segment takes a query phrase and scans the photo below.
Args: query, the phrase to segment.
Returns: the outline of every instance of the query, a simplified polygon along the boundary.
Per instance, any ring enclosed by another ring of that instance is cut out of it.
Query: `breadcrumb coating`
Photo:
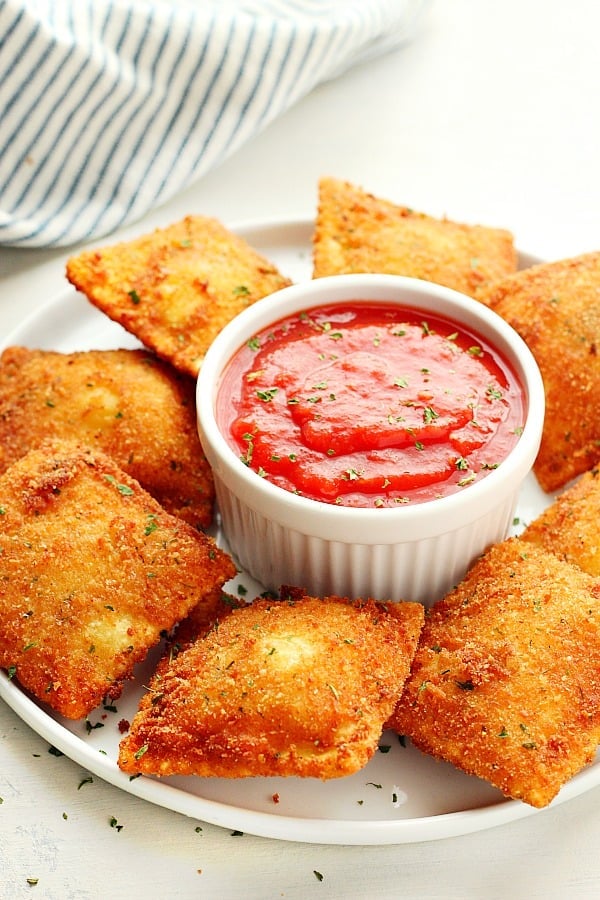
[[[197,431],[194,382],[146,350],[98,350],[64,353],[13,346],[6,349],[0,358],[0,472],[31,449],[48,438],[77,440],[104,452],[133,477],[170,513],[180,516],[196,527],[206,528],[212,523],[214,496],[212,472],[202,450]]]
[[[251,248],[247,242],[230,231],[216,219],[200,216],[187,216],[179,222],[132,240],[80,253],[67,261],[66,274],[69,281],[97,307],[136,336],[144,344],[181,371],[193,376],[197,374],[208,347],[227,322],[253,302],[291,283],[271,262]]]
[[[320,180],[318,210],[313,242],[313,274],[314,278],[335,274],[364,272],[405,275],[437,283],[478,298],[481,291],[490,282],[516,270],[517,257],[512,234],[504,229],[458,223],[447,218],[439,219],[375,196],[352,184],[335,178],[326,177]]]
[[[534,470],[542,488],[548,492],[562,488],[572,479],[600,463],[600,251],[568,259],[538,265],[501,280],[486,293],[485,301],[521,335],[533,353],[542,374],[546,397],[545,420],[541,444]]]
[[[510,539],[490,549],[472,568],[461,584],[429,611],[405,691],[389,724],[424,751],[488,781],[508,796],[540,808],[551,802],[563,784],[593,759],[600,739],[600,581],[542,549],[518,539]]]
[[[229,777],[288,775],[326,779],[344,776],[362,768],[375,751],[384,724],[402,690],[423,621],[423,608],[415,603],[381,604],[370,600],[353,602],[337,597],[293,597],[287,600],[257,600],[243,608],[233,609],[214,628],[178,655],[167,669],[159,669],[120,747],[119,766],[126,772],[160,775],[178,774]]]
[[[576,565],[584,571],[593,576],[600,577],[600,469],[596,468],[585,473],[572,485],[556,498],[524,531],[520,536],[522,540],[529,541],[542,547],[564,560]]]
[[[206,615],[215,604],[215,589],[236,573],[232,561],[209,537],[165,512],[143,488],[107,456],[68,442],[52,442],[30,451],[0,476],[0,664],[38,699],[73,720],[84,717],[106,697],[118,697],[124,681],[132,676],[134,666],[161,637],[198,604],[207,604]]]

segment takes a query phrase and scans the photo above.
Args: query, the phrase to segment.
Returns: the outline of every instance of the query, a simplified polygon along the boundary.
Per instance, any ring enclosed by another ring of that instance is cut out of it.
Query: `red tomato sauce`
[[[499,466],[519,439],[525,415],[523,391],[510,367],[486,341],[448,320],[387,303],[355,302],[314,309],[285,318],[258,335],[236,353],[223,374],[217,398],[217,422],[228,443],[250,468],[280,487],[316,500],[348,506],[392,507],[409,502],[421,502],[461,490]]]

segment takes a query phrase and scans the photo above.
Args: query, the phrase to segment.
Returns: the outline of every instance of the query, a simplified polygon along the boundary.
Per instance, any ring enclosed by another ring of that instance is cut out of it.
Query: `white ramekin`
[[[544,417],[544,389],[537,364],[524,342],[506,322],[481,303],[452,290],[425,281],[394,275],[359,274],[328,277],[296,284],[258,301],[231,321],[216,338],[205,357],[197,382],[197,412],[200,439],[214,474],[216,494],[225,540],[238,565],[270,591],[284,584],[300,586],[316,596],[330,594],[386,600],[413,599],[429,606],[460,580],[474,559],[490,545],[505,538],[513,518],[519,491],[537,455]],[[527,412],[522,435],[506,460],[485,478],[448,497],[395,508],[350,508],[308,499],[275,486],[248,468],[230,447],[216,424],[215,407],[221,374],[235,352],[252,336],[288,315],[314,307],[355,300],[385,301],[449,318],[487,340],[509,362],[525,391]]]

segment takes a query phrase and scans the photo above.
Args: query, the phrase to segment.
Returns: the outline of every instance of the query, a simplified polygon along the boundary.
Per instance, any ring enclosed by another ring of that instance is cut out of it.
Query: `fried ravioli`
[[[423,621],[423,607],[412,603],[382,605],[371,600],[352,602],[336,597],[321,599],[305,597],[294,600],[259,600],[226,616],[216,628],[179,655],[165,672],[154,679],[120,747],[119,766],[126,772],[158,775],[189,774],[235,778],[249,776],[296,776],[326,779],[347,775],[363,767],[375,751],[384,724],[401,692]]]
[[[231,559],[216,547],[212,539],[164,511],[158,503],[108,457],[68,442],[53,442],[27,453],[0,477],[0,664],[26,689],[64,716],[75,719],[84,717],[107,696],[116,698],[138,662],[155,643],[194,607],[215,605],[216,589],[236,573]]]
[[[319,204],[313,243],[313,274],[315,278],[335,274],[364,272],[406,275],[434,282],[476,297],[487,283],[517,270],[517,259],[512,233],[502,229],[462,224],[446,219],[438,219],[374,196],[347,182],[332,178],[323,178],[319,183]]]
[[[546,415],[540,450],[535,464],[534,471],[543,489],[548,492],[562,488],[569,480],[600,463],[600,251],[556,262],[537,265],[500,281],[487,293],[486,302],[518,331],[534,354],[543,378],[546,394]]]
[[[193,376],[197,375],[203,358],[211,342],[228,321],[253,302],[291,283],[271,263],[215,219],[190,215],[179,222],[131,241],[84,252],[67,260],[67,279],[97,307],[132,333],[144,344],[181,371]]]
[[[522,540],[526,540],[538,545],[596,577],[600,577],[600,469],[596,468],[585,473],[571,486],[566,490],[531,523],[520,536]]]
[[[538,807],[546,806],[569,778],[592,760],[600,739],[600,582],[553,555],[515,538],[494,547],[475,564],[462,583],[429,611],[407,685],[390,724],[423,750],[493,784],[508,796]]]
[[[196,527],[207,528],[212,522],[214,495],[212,473],[203,453],[197,434],[193,379],[181,374],[146,350],[96,350],[68,353],[10,347],[0,357],[0,472],[46,438],[74,439],[103,451],[142,485],[168,512],[181,517]]]

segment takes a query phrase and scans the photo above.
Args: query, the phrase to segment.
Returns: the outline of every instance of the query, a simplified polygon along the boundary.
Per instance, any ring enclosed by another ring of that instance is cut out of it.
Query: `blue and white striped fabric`
[[[181,0],[176,3],[159,0],[0,0],[0,244],[21,247],[59,246],[106,234],[162,203],[226,157],[322,81],[339,75],[351,65],[397,46],[409,36],[427,0]]]

